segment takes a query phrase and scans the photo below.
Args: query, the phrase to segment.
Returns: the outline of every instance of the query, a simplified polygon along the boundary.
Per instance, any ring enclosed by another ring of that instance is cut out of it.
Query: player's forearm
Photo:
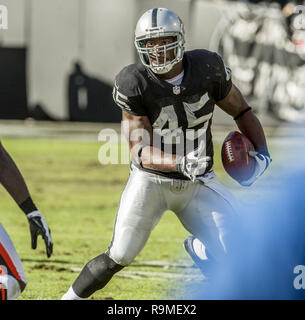
[[[176,156],[176,155],[165,153],[159,149],[152,146],[146,146],[142,148],[141,157],[142,165],[144,168],[148,168],[154,170],[166,172],[170,172],[177,171]]]
[[[153,130],[149,120],[147,116],[134,116],[123,111],[123,116],[122,129],[125,136],[128,142],[133,158],[140,162],[143,167],[159,171],[168,172],[177,171],[176,156],[171,154],[162,152],[161,150],[157,148],[152,146],[153,136]],[[140,153],[141,153],[139,158],[139,150],[141,150]]]
[[[249,138],[249,139],[253,144],[256,151],[262,153],[268,153],[268,149],[264,132],[261,124],[257,117],[256,117],[252,111],[249,111],[236,121],[236,123],[241,132]]]
[[[15,163],[0,143],[0,182],[12,197],[18,205],[19,205],[29,197],[29,192],[22,175],[17,167]]]

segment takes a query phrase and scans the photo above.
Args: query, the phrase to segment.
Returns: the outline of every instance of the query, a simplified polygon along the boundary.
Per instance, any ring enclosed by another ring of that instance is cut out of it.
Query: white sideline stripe
[[[137,279],[159,281],[177,280],[188,281],[195,281],[193,280],[199,281],[204,279],[204,277],[199,270],[200,269],[195,268],[193,263],[184,262],[180,263],[172,263],[168,261],[144,261],[134,261],[134,264],[145,266],[155,266],[160,267],[164,269],[175,268],[187,268],[192,269],[190,274],[183,272],[160,272],[148,271],[128,270],[124,270],[114,275],[123,278]],[[79,267],[72,267],[69,269],[73,272],[79,272],[83,269]]]
[[[177,263],[173,263],[169,261],[161,261],[163,260],[157,261],[143,261],[141,260],[137,261],[137,260],[133,263],[145,266],[158,266],[166,268],[170,267],[183,268],[191,268],[195,265],[194,264],[190,262],[190,263],[185,262]]]
[[[180,261],[182,262],[175,263],[168,261],[161,260],[155,261],[156,260],[151,261],[145,260],[146,261],[140,260],[136,260],[130,265],[132,266],[135,264],[139,266],[158,266],[166,269],[171,268],[189,268],[193,269],[194,267],[194,263],[185,261]],[[76,272],[81,271],[81,268],[77,267],[71,267],[71,271]]]
[[[138,271],[128,270],[130,271],[121,271],[113,276],[117,277],[126,278],[136,279],[147,280],[164,281],[173,280],[192,281],[194,280],[199,281],[204,280],[204,276],[201,274],[199,270],[188,274],[183,273],[163,272]],[[73,267],[72,266],[71,271],[75,272],[79,272],[83,269],[79,267]]]
[[[201,274],[197,274],[191,273],[193,274],[177,273],[169,273],[141,271],[122,271],[114,275],[118,277],[129,278],[133,278],[145,280],[155,280],[159,281],[176,280],[190,281],[193,280],[199,281],[204,279],[203,275]]]

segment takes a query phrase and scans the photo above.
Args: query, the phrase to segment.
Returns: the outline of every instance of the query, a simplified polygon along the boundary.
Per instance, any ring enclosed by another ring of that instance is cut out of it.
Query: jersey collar
[[[181,83],[178,87],[182,88],[181,93],[187,89],[189,81],[191,65],[191,63],[189,58],[186,51],[184,54],[183,60],[184,76]],[[174,95],[173,91],[173,87],[175,87],[175,86],[160,78],[152,71],[147,67],[145,67],[146,70],[150,78],[159,85],[164,88],[165,88],[169,89],[172,94]]]

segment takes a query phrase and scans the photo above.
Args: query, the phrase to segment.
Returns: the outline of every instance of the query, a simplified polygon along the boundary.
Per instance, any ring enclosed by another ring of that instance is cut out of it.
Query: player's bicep
[[[137,116],[129,113],[123,110],[122,115],[122,128],[124,135],[128,142],[130,150],[133,156],[137,156],[139,148],[148,145],[152,145],[152,127],[150,121],[147,116]]]
[[[238,88],[233,84],[228,94],[224,99],[217,102],[217,105],[225,112],[233,117],[235,117],[248,107],[248,105]]]

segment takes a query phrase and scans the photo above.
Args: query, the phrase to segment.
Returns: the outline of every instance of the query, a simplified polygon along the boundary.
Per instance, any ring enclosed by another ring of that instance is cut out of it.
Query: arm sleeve
[[[231,89],[232,85],[231,73],[231,69],[225,65],[222,59],[219,55],[215,53],[215,77],[213,82],[213,86],[212,95],[215,102],[219,101],[225,98],[228,94]]]
[[[119,85],[118,81],[116,79],[113,89],[113,97],[114,101],[118,107],[120,107],[122,110],[134,115],[138,116],[142,116],[146,115],[146,112],[144,107],[142,101],[141,95],[134,91],[136,90],[128,90],[128,88]]]

